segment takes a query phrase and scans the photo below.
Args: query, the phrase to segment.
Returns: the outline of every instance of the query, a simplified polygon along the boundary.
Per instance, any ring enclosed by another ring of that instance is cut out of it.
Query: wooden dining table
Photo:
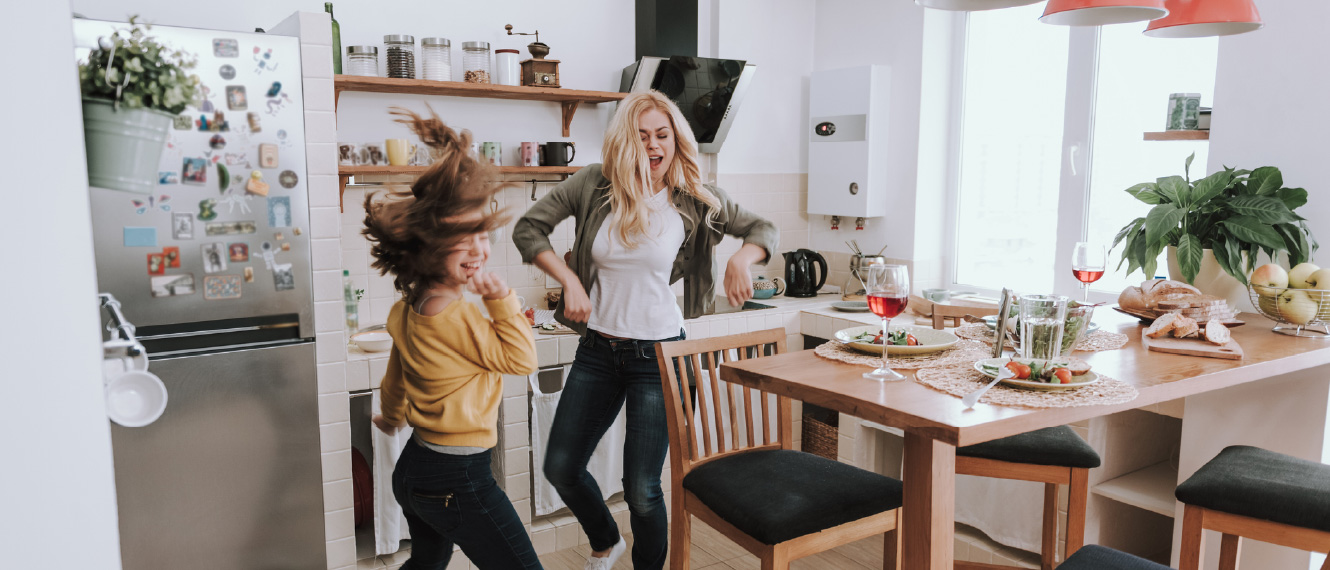
[[[907,377],[904,381],[882,382],[861,377],[868,368],[817,357],[812,349],[723,364],[718,371],[722,380],[784,396],[899,429],[904,431],[902,568],[910,570],[951,570],[954,560],[953,544],[956,448],[1231,387],[1330,363],[1330,343],[1272,333],[1273,322],[1258,314],[1242,313],[1237,317],[1247,324],[1231,329],[1232,337],[1246,352],[1242,361],[1149,352],[1141,343],[1142,326],[1138,320],[1102,307],[1093,317],[1103,330],[1122,333],[1129,339],[1121,349],[1074,354],[1090,363],[1095,372],[1130,383],[1140,394],[1127,404],[1050,408],[1003,407],[980,402],[975,408],[965,410],[959,398],[930,388],[914,380],[913,370],[898,370]]]

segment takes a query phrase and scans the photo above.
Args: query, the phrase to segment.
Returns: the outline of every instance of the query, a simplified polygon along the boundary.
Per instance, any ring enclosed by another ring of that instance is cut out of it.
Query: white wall
[[[13,204],[0,212],[0,240],[8,244],[0,261],[6,269],[0,287],[7,323],[3,337],[4,371],[0,378],[7,410],[0,417],[0,429],[6,435],[4,473],[0,479],[0,550],[5,567],[121,568],[110,435],[102,388],[100,334],[81,120],[68,2],[59,0],[18,4],[12,21],[23,23],[0,37],[0,51],[27,54],[10,62],[9,76],[25,78],[0,92],[0,123],[11,136],[0,138],[0,165],[7,174],[7,194]]]

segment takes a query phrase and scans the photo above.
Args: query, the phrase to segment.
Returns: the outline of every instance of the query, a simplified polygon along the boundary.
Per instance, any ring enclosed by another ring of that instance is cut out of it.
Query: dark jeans
[[[393,489],[397,502],[401,505],[408,523],[412,542],[411,557],[402,570],[444,570],[448,565],[456,542],[474,566],[483,570],[540,569],[541,565],[523,525],[507,496],[495,483],[491,470],[491,450],[471,455],[449,455],[426,449],[413,440],[408,442],[397,463],[393,475]]]
[[[589,330],[582,339],[562,393],[551,429],[544,465],[544,473],[586,532],[592,549],[598,551],[610,548],[620,540],[620,532],[603,500],[601,490],[586,468],[593,451],[627,401],[627,432],[624,453],[624,495],[630,511],[631,531],[635,538],[632,555],[633,567],[638,570],[663,568],[667,553],[667,516],[660,479],[669,444],[668,426],[660,376],[655,351],[656,343],[682,339],[684,335],[662,340],[611,340]]]

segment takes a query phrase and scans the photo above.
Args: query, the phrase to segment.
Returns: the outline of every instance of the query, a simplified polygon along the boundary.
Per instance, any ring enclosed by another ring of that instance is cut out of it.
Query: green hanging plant
[[[196,66],[196,58],[183,51],[170,49],[146,34],[152,26],[137,23],[137,15],[129,19],[129,26],[116,29],[111,35],[98,38],[98,48],[91,51],[87,60],[79,63],[79,79],[83,96],[111,101],[116,108],[149,109],[178,114],[199,97],[200,78],[186,72]]]
[[[1168,246],[1176,246],[1179,266],[1186,281],[1191,284],[1199,270],[1204,249],[1211,249],[1222,270],[1245,284],[1261,251],[1273,258],[1280,253],[1286,253],[1292,266],[1307,261],[1319,247],[1304,218],[1293,212],[1307,202],[1308,193],[1305,189],[1283,187],[1282,173],[1276,167],[1268,166],[1249,171],[1226,168],[1194,182],[1188,176],[1194,153],[1186,159],[1183,177],[1171,176],[1133,186],[1125,191],[1139,200],[1153,206],[1146,216],[1137,218],[1118,231],[1110,250],[1124,244],[1119,269],[1127,262],[1127,274],[1142,268],[1147,278],[1154,275],[1159,254]]]

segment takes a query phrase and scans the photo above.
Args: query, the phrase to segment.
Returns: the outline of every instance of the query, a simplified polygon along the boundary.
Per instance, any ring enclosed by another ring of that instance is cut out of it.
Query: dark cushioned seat
[[[960,456],[988,459],[1017,463],[1058,466],[1076,468],[1098,468],[1102,462],[1096,452],[1068,426],[1056,426],[974,445],[958,448],[956,454]]]
[[[902,484],[898,480],[807,453],[790,450],[763,450],[743,453],[702,464],[683,478],[683,485],[723,519],[764,544],[772,545],[900,507],[902,503]]]
[[[1133,555],[1096,545],[1085,545],[1056,568],[1060,570],[1171,570],[1167,567]]]
[[[1330,466],[1285,455],[1251,446],[1229,446],[1177,487],[1175,494],[1178,501],[1208,509],[1300,527],[1330,532]]]

